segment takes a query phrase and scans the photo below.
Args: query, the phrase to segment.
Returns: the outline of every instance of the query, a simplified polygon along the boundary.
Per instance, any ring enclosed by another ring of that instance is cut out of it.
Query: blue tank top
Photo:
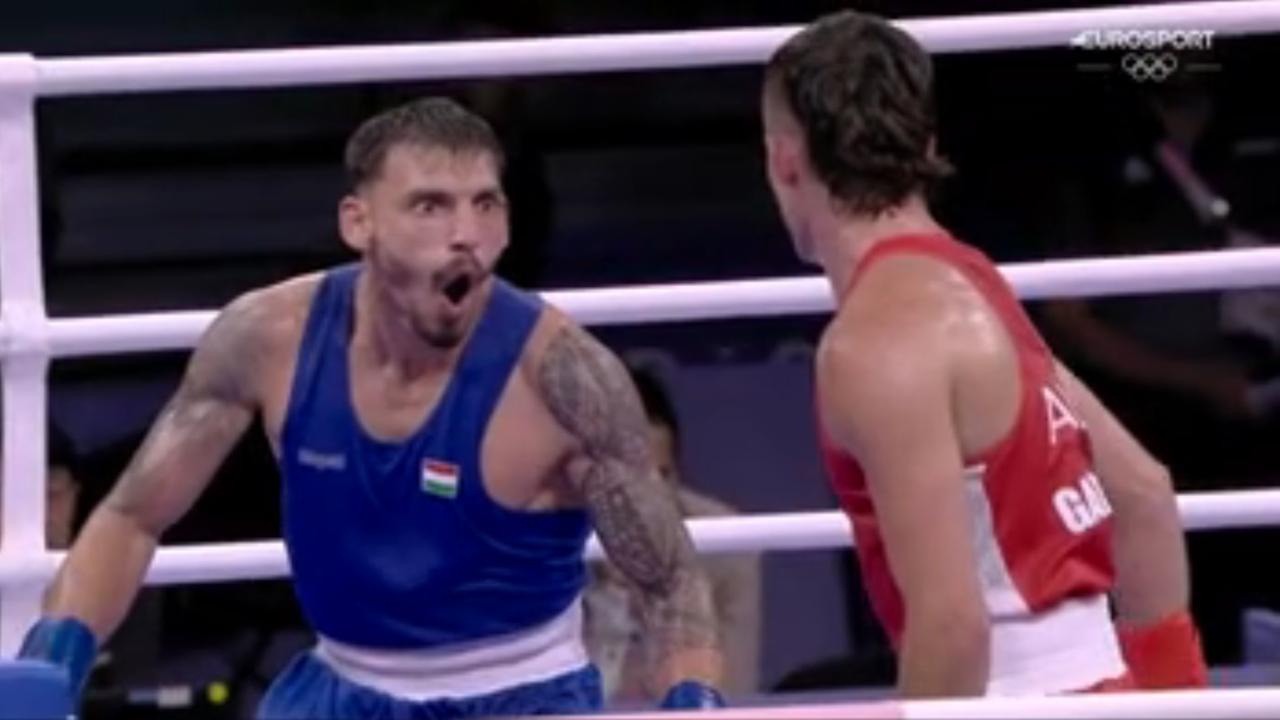
[[[584,583],[583,549],[590,530],[585,511],[517,511],[498,505],[487,493],[481,471],[481,443],[495,407],[542,309],[538,300],[496,280],[491,296],[436,407],[418,431],[402,442],[386,443],[366,433],[350,400],[348,346],[353,327],[354,292],[360,265],[347,265],[326,273],[314,297],[300,349],[281,441],[284,532],[298,597],[304,612],[318,633],[340,642],[369,647],[405,649],[435,647],[531,628],[565,611],[581,593]]]

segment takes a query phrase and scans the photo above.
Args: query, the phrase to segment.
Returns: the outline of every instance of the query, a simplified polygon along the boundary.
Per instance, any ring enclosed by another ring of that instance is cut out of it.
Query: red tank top
[[[1053,358],[1009,286],[992,263],[983,254],[946,236],[903,236],[882,241],[866,255],[855,270],[852,285],[877,261],[894,254],[923,254],[956,268],[976,288],[1005,326],[1017,354],[1021,387],[1020,408],[1009,434],[985,452],[965,459],[965,478],[982,587],[993,624],[1005,620],[1017,622],[1046,613],[1070,598],[1099,596],[1111,588],[1114,576],[1110,551],[1110,507],[1094,473],[1087,435],[1056,384]],[[896,646],[901,638],[905,616],[903,600],[891,574],[866,479],[856,459],[831,442],[818,417],[824,460],[843,509],[851,519],[867,592],[878,615]]]

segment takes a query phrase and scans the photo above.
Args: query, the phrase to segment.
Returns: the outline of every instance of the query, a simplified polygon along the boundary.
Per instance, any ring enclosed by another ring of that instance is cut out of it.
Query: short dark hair
[[[803,130],[812,167],[834,197],[850,212],[877,215],[899,204],[916,192],[925,192],[952,170],[949,164],[931,152],[930,145],[936,133],[932,64],[928,53],[910,35],[879,17],[847,10],[822,17],[785,42],[772,56],[765,71],[768,90],[785,102]]]
[[[440,97],[427,97],[389,109],[365,121],[348,140],[344,154],[346,174],[351,189],[356,189],[380,174],[386,155],[392,147],[399,144],[412,144],[428,147],[441,147],[451,151],[478,150],[491,154],[501,175],[504,159],[504,153],[493,129],[486,120],[452,100]]]

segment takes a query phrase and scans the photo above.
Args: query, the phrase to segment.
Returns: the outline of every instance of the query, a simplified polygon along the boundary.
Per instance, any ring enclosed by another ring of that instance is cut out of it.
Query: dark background
[[[367,115],[415,95],[446,92],[487,114],[508,144],[515,237],[503,271],[525,287],[535,289],[809,274],[793,257],[765,185],[756,110],[760,68],[751,67],[555,77],[53,99],[38,104],[49,307],[55,317],[215,307],[251,287],[349,259],[335,234],[335,206],[342,189],[340,154],[347,135]],[[1151,210],[1140,222],[1156,226],[1179,202],[1157,188],[1130,203],[1118,179],[1127,160],[1149,148],[1158,131],[1142,87],[1118,72],[1081,72],[1077,63],[1097,58],[1064,48],[937,57],[942,150],[959,169],[935,199],[939,215],[956,233],[1002,261],[1218,246],[1222,240],[1174,218],[1190,240],[1136,245],[1103,230],[1118,206]],[[0,50],[57,56],[354,44],[802,23],[841,4],[828,2],[419,2],[137,0],[115,3],[58,1],[0,7]],[[691,482],[750,512],[833,507],[812,451],[807,357],[823,321],[816,317],[606,328],[599,334],[630,360],[656,367],[669,385],[686,425],[685,460]],[[772,554],[766,563],[765,687],[883,679],[883,649],[842,552]],[[1214,120],[1198,157],[1232,205],[1234,221],[1266,234],[1279,224],[1280,115],[1272,81],[1280,56],[1273,36],[1217,40],[1210,58],[1221,67],[1198,78],[1214,102]],[[53,413],[81,451],[86,510],[107,489],[180,374],[184,352],[56,362],[52,382]],[[155,594],[151,633],[120,651],[148,659],[121,671],[128,682],[146,683],[162,673],[158,659],[190,656],[214,647],[234,668],[257,662],[256,635],[230,651],[222,647],[245,628],[295,626],[299,623],[286,582],[175,589]],[[1152,446],[1183,448],[1171,462],[1183,490],[1273,484],[1270,425],[1252,424],[1244,446],[1200,439],[1196,433],[1240,435],[1230,423],[1129,390],[1099,373],[1099,391],[1124,417],[1184,416],[1188,427],[1138,432]],[[1243,571],[1245,548],[1274,560],[1274,532],[1199,534],[1192,544],[1211,660],[1220,665],[1240,663],[1239,609],[1280,604],[1276,588]],[[278,537],[278,482],[261,436],[252,433],[195,511],[172,532],[170,543]],[[904,17],[1063,7],[1066,2],[861,2],[859,8]],[[1173,325],[1182,324],[1179,304],[1146,298]],[[808,674],[795,671],[835,656],[854,660]],[[1065,357],[1074,349],[1046,326],[1046,333]]]

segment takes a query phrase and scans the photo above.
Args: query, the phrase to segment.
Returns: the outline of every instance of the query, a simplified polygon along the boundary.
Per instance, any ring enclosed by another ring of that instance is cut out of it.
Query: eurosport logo
[[[1211,30],[1086,30],[1074,37],[1069,44],[1073,47],[1089,50],[1156,51],[1163,50],[1212,50],[1215,31]]]
[[[1216,63],[1187,61],[1179,57],[1178,52],[1189,52],[1200,56],[1213,49],[1214,30],[1166,29],[1128,30],[1113,29],[1109,30],[1085,30],[1069,41],[1072,48],[1090,51],[1107,51],[1119,54],[1118,68],[1135,81],[1141,83],[1157,83],[1168,79],[1180,70],[1191,71],[1216,70],[1221,68]],[[1084,70],[1111,70],[1118,66],[1116,62],[1079,62],[1078,67]]]

